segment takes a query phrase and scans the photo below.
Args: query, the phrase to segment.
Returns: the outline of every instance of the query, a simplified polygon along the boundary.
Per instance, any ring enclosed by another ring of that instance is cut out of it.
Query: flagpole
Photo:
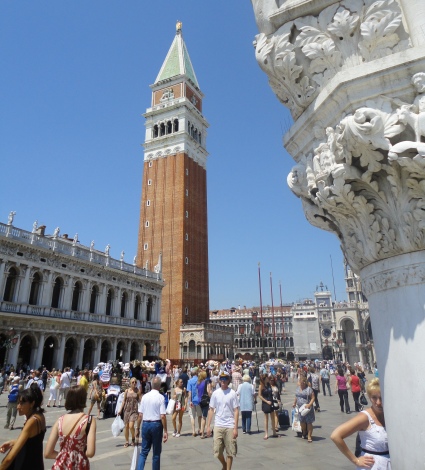
[[[274,312],[273,295],[272,278],[272,274],[270,271],[270,286],[271,294],[272,314],[272,318],[273,338],[273,343],[275,358],[276,359],[277,352],[276,345],[276,340],[275,321]]]
[[[262,301],[261,281],[260,264],[259,262],[258,264],[258,268],[259,284],[260,304],[260,313],[261,319],[262,333],[261,338],[262,344],[263,356],[265,355],[264,338],[264,322],[263,318]]]
[[[285,360],[286,358],[286,344],[285,325],[285,320],[283,311],[282,296],[282,292],[281,283],[279,280],[280,296],[280,302],[282,318],[283,332],[283,338],[284,350]]]

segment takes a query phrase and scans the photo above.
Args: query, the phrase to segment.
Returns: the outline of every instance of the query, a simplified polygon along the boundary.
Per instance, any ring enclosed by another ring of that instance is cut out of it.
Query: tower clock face
[[[326,338],[330,337],[331,335],[331,330],[328,328],[324,328],[322,331],[322,335]]]

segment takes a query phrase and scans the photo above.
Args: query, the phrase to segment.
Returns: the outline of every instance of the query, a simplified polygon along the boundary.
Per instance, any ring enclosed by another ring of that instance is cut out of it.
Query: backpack
[[[19,390],[19,386],[18,385],[14,385],[11,390],[8,396],[8,401],[12,403],[16,403],[18,399]]]

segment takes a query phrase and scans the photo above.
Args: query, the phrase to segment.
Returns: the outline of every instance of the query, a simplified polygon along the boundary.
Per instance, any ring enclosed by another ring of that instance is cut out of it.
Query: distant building
[[[293,304],[292,308],[293,320],[294,346],[294,352],[296,360],[305,360],[320,359],[322,358],[321,343],[321,338],[319,328],[319,321],[318,309],[316,305],[310,298],[306,300]]]
[[[152,88],[152,102],[145,114],[146,135],[144,146],[144,165],[137,262],[138,266],[152,269],[162,253],[162,267],[165,284],[162,300],[161,315],[163,333],[161,337],[161,356],[178,360],[180,352],[180,326],[185,323],[200,323],[208,321],[209,301],[207,209],[206,167],[207,163],[206,137],[208,124],[203,115],[203,97],[182,34],[180,21],[178,21],[176,35]]]
[[[83,368],[87,365],[91,368],[100,362],[115,360],[124,362],[158,355],[161,329],[160,309],[163,284],[161,272],[155,273],[125,262],[123,252],[120,260],[111,258],[109,254],[109,245],[104,252],[94,248],[94,242],[89,247],[79,244],[77,234],[72,240],[65,234],[60,236],[58,227],[52,235],[45,235],[45,226],[38,227],[35,222],[32,233],[13,226],[13,216],[9,215],[9,224],[0,223],[0,335],[0,364],[9,363],[18,368],[25,365],[35,368],[44,365],[48,368],[62,369],[66,366]]]
[[[195,324],[183,324],[180,328],[180,358],[187,363],[197,364],[209,360],[223,361],[228,358],[232,360],[234,356],[233,343],[234,333],[233,328],[213,323],[197,323]]]
[[[290,361],[294,359],[294,346],[293,327],[291,305],[283,305],[285,306],[272,308],[269,306],[265,307],[237,308],[231,308],[227,310],[222,310],[210,311],[209,319],[210,323],[223,325],[231,327],[234,332],[234,341],[233,345],[234,355],[236,358],[240,357],[247,360],[265,358],[283,358],[287,357]]]

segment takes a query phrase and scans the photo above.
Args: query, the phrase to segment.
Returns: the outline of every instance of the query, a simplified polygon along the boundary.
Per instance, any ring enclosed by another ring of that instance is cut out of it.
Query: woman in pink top
[[[341,412],[344,412],[344,402],[345,404],[345,410],[347,414],[350,414],[350,408],[348,400],[348,395],[347,382],[346,384],[347,379],[344,375],[343,369],[339,367],[337,371],[336,379],[336,383],[335,394],[337,391],[339,396],[340,402]]]
[[[362,406],[359,402],[359,398],[361,390],[360,381],[359,377],[356,375],[356,371],[352,368],[350,366],[350,375],[348,379],[349,385],[351,389],[353,395],[353,399],[355,404],[355,411],[358,412],[362,410]]]

